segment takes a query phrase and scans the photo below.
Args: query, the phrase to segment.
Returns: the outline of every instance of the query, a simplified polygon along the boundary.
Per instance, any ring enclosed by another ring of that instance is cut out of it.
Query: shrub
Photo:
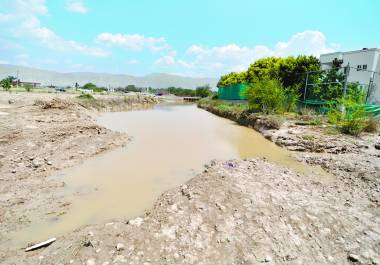
[[[297,86],[293,88],[289,88],[285,89],[285,94],[283,103],[283,107],[286,112],[292,112],[296,111],[299,99],[301,95],[299,93],[299,86]]]
[[[331,109],[328,114],[328,121],[333,124],[343,133],[352,135],[357,136],[362,132],[369,128],[373,118],[369,116],[369,115],[365,110],[364,105],[356,103],[353,99],[348,98],[339,100],[337,106]]]
[[[259,81],[249,86],[246,90],[244,94],[247,98],[250,106],[252,110],[259,111],[267,114],[271,113],[282,112],[284,109],[284,103],[286,98],[284,89],[280,81],[272,79],[273,80],[268,79]]]
[[[266,119],[266,125],[268,128],[275,129],[280,129],[283,124],[285,121],[286,120],[282,117],[276,116],[268,116]]]
[[[29,84],[25,84],[27,85],[24,85],[25,90],[28,92],[32,91],[33,87],[33,86]]]
[[[86,100],[95,100],[95,98],[90,94],[82,94],[76,97],[77,99]]]
[[[316,114],[315,110],[309,107],[302,107],[299,109],[299,113],[301,116],[305,116],[308,117],[316,115]]]
[[[379,118],[371,117],[370,117],[367,122],[366,127],[364,129],[365,132],[376,133],[378,131],[379,125],[380,121],[379,123]]]

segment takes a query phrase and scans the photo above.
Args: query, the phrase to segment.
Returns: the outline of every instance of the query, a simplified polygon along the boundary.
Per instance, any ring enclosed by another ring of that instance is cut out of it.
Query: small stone
[[[16,170],[14,169],[10,172],[14,174],[15,172],[16,174]]]
[[[120,243],[118,243],[116,247],[117,250],[120,251],[125,249],[125,248],[124,244]]]
[[[359,256],[355,254],[351,253],[348,255],[348,259],[353,262],[358,262],[359,260]]]
[[[264,260],[266,262],[271,262],[272,260],[273,259],[269,256],[266,256]]]
[[[86,262],[86,265],[95,265],[95,259],[91,258],[92,259],[88,259]]]
[[[88,235],[92,237],[94,236],[94,233],[91,231],[90,232],[89,230]]]
[[[124,263],[127,262],[127,261],[123,255],[117,255],[115,259],[112,261],[115,263],[120,262]]]
[[[46,165],[52,165],[52,162],[50,161],[45,162],[48,164]]]
[[[38,167],[42,166],[42,163],[40,159],[36,158],[34,160],[33,158],[32,164],[34,168],[38,168]]]
[[[380,150],[380,143],[377,143],[374,145],[375,149]]]
[[[134,225],[138,227],[142,225],[144,221],[141,217],[137,217],[137,218],[131,220],[130,219],[128,223],[132,225]]]

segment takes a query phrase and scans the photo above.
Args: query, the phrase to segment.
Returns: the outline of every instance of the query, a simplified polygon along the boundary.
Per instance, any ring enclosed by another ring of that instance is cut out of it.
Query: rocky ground
[[[151,99],[132,97],[118,97],[102,96],[92,101],[78,101],[74,99],[75,95],[32,94],[1,93],[0,98],[0,234],[0,245],[4,244],[8,233],[15,231],[27,225],[32,217],[43,220],[66,211],[70,204],[53,191],[66,184],[47,178],[62,169],[76,165],[88,158],[111,149],[127,144],[128,139],[127,135],[108,130],[95,124],[94,119],[97,112],[104,106],[106,110],[113,109],[126,109],[148,107],[154,103]],[[6,254],[0,251],[0,257]]]
[[[248,114],[244,112],[228,111],[222,111],[211,106],[200,106],[219,116],[225,117],[246,126],[251,127],[263,134],[269,140],[289,150],[296,159],[312,165],[318,165],[339,179],[341,183],[344,183],[346,188],[354,190],[356,188],[360,189],[365,192],[369,199],[380,206],[380,133],[363,133],[358,137],[343,134],[339,133],[330,125],[321,121],[319,125],[314,125],[308,120],[316,117],[296,117],[292,116],[281,120],[277,117],[253,114]]]
[[[319,165],[332,175],[330,182],[316,176],[310,177],[260,159],[215,161],[205,168],[204,172],[183,185],[164,193],[156,202],[155,206],[143,216],[130,220],[116,220],[111,223],[87,226],[59,238],[49,247],[31,252],[11,249],[0,255],[0,264],[103,264],[263,264],[380,264],[380,212],[379,208],[380,152],[378,144],[380,140],[379,134],[365,134],[359,138],[332,133],[324,126],[303,125],[291,120],[280,125],[265,117],[238,117],[228,114],[239,123],[256,128],[268,139],[292,151],[293,157],[310,164]],[[5,213],[0,215],[6,227],[11,220],[13,208],[28,211],[34,207],[23,196],[22,189],[29,186],[38,190],[38,179],[48,174],[51,167],[57,163],[52,156],[38,155],[28,153],[19,161],[1,167],[1,177],[8,176],[1,181],[1,203]],[[18,162],[29,172],[37,171],[36,178],[10,180],[20,173],[12,173]],[[91,146],[98,137],[106,141],[109,130],[102,129],[100,135],[96,129],[88,135],[96,135],[85,144]],[[10,151],[17,153],[17,137],[8,139]],[[35,167],[29,156],[41,157],[41,166]],[[24,199],[22,203],[12,202],[17,196]],[[49,198],[49,203],[58,203],[56,198]],[[41,113],[40,105],[31,107]],[[44,153],[48,154],[52,146],[48,146]],[[24,127],[29,123],[19,119]],[[7,200],[7,188],[12,190]],[[11,187],[13,182],[21,191]],[[42,141],[39,135],[35,141]],[[75,142],[73,138],[66,143]],[[6,189],[2,187],[10,182]],[[4,230],[13,228],[9,225]],[[60,139],[55,135],[52,139]]]
[[[146,264],[340,264],[380,264],[379,246],[380,242],[380,221],[378,208],[359,188],[352,192],[338,182],[324,184],[265,161],[256,159],[241,161],[227,161],[213,162],[204,172],[187,183],[162,195],[152,210],[145,215],[134,219],[86,227],[63,237],[47,248],[29,253],[17,252],[6,261],[10,264],[72,264]]]

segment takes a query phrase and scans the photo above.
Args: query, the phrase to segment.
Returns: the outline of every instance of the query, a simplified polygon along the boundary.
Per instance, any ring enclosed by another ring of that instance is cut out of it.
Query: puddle
[[[98,124],[111,129],[128,133],[133,139],[126,147],[91,159],[81,165],[61,173],[57,178],[68,184],[64,191],[70,194],[79,193],[85,193],[85,195],[75,196],[68,212],[46,223],[32,223],[28,229],[22,231],[15,236],[16,241],[26,242],[43,240],[65,234],[83,225],[109,221],[118,218],[129,218],[143,213],[145,209],[149,209],[157,197],[165,191],[183,183],[203,170],[203,166],[213,159],[225,159],[255,157],[265,157],[269,160],[287,166],[300,172],[315,170],[305,166],[289,157],[289,152],[275,145],[253,130],[239,125],[229,120],[218,117],[193,105],[176,105],[172,106],[158,105],[152,109],[137,111],[105,113],[98,118]]]

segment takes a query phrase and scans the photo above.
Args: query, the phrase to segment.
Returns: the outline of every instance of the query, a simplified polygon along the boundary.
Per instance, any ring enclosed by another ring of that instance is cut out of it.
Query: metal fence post
[[[307,72],[306,75],[306,79],[304,91],[304,102],[306,100],[306,96],[307,90],[308,80],[309,72]]]
[[[345,68],[345,77],[344,84],[343,95],[344,99],[346,97],[347,89],[347,80],[349,75],[350,69],[350,65],[349,62]]]

